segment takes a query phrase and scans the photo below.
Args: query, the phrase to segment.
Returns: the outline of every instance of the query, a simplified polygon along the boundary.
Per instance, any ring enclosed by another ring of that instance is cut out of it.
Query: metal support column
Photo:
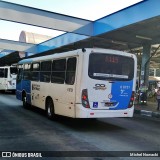
[[[150,58],[151,50],[151,44],[146,44],[144,45],[143,46],[143,53],[142,57],[141,72],[141,84],[145,84],[143,85],[148,86],[149,72],[149,66],[148,59]]]

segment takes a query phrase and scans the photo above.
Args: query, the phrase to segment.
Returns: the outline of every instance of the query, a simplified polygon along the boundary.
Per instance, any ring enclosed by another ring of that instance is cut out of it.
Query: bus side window
[[[52,64],[52,75],[51,82],[53,83],[64,84],[65,78],[66,63],[66,59],[62,59],[58,60],[54,60]]]
[[[41,66],[40,79],[41,82],[50,82],[51,74],[51,61],[43,61],[42,63],[41,61]]]
[[[75,81],[75,77],[76,67],[76,63],[77,59],[75,57],[73,58],[69,58],[67,61],[67,65],[66,76],[65,83],[71,85],[73,85]]]

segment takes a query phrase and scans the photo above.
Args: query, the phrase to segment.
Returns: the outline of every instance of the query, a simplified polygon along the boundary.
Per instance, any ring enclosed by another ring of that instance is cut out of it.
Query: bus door
[[[41,86],[39,81],[40,79],[40,63],[38,62],[36,62],[32,64],[31,71],[32,72],[31,75],[31,82],[32,80],[31,85],[31,103],[32,105],[37,106],[41,108],[43,108],[44,106],[42,107],[42,106],[44,99],[42,102],[42,98],[44,95],[43,96],[45,89],[45,87],[42,91],[42,88],[39,87]],[[43,80],[45,79],[42,80],[46,82],[50,81],[50,78],[48,81],[47,75],[50,75],[50,71],[47,71],[49,72],[45,72],[45,73],[41,75],[45,75],[47,79]],[[42,65],[47,67],[48,65],[48,63],[46,63]],[[48,70],[48,68],[45,69]],[[40,96],[41,93],[41,98]]]
[[[53,61],[52,74],[52,80],[54,88],[53,90],[54,90],[55,107],[55,111],[57,114],[73,117],[75,116],[75,107],[76,81],[76,68],[77,58],[75,57],[71,58],[63,59]]]
[[[75,117],[75,107],[76,91],[76,74],[77,58],[75,57],[73,58],[68,58],[67,61],[66,77],[65,81],[66,87],[66,100],[68,112],[68,115],[66,116]]]

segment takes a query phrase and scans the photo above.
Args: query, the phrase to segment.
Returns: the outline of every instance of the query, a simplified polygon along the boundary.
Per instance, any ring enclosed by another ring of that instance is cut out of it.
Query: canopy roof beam
[[[9,21],[21,23],[30,25],[37,26],[45,28],[58,30],[66,32],[71,32],[85,35],[89,35],[89,36],[93,34],[93,22],[88,20],[77,18],[65,15],[52,12],[34,8],[17,4],[12,3],[8,2],[0,1],[0,19]]]
[[[0,49],[6,49],[10,50],[21,51],[26,52],[26,51],[30,52],[35,53],[37,52],[36,45],[27,43],[14,41],[2,39],[0,39]]]

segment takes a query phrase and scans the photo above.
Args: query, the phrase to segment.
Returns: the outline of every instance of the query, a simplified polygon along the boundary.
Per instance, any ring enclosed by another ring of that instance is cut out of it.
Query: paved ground
[[[23,152],[30,151],[35,152],[52,151],[48,153],[55,151],[69,151],[69,154],[75,154],[71,151],[91,151],[92,154],[97,153],[94,151],[105,151],[106,154],[111,155],[115,155],[110,151],[120,151],[125,154],[126,151],[131,152],[142,152],[151,151],[156,152],[160,151],[160,128],[160,118],[145,117],[135,114],[133,118],[107,118],[95,120],[94,121],[90,120],[72,119],[68,118],[60,117],[55,121],[51,121],[47,119],[43,111],[38,109],[27,110],[22,107],[22,103],[20,101],[16,100],[15,95],[9,94],[0,94],[0,151],[19,151]],[[91,159],[96,160],[111,159],[131,160],[136,158],[130,157],[111,157],[107,158],[103,157],[71,157],[67,157],[57,158],[54,157],[50,158],[40,158],[43,159],[65,159],[70,160],[74,159],[79,160],[89,160]],[[136,159],[140,160],[147,159],[149,160],[152,157],[137,157]],[[151,159],[157,159],[159,158],[155,157]]]

